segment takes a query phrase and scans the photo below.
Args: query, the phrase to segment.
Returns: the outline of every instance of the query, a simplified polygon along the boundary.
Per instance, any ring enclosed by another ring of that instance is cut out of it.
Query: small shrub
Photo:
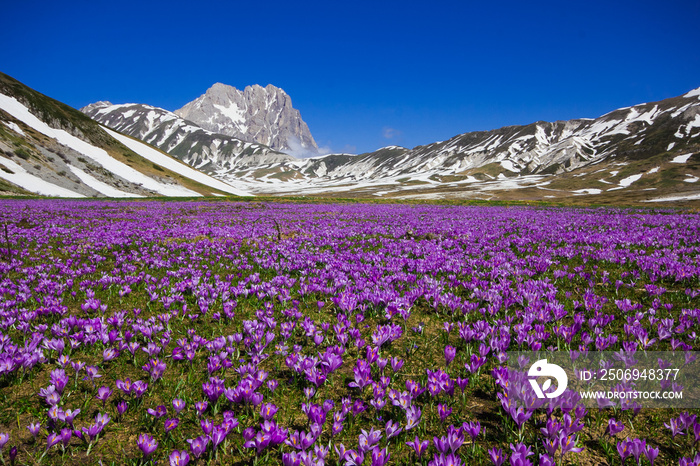
[[[23,147],[20,147],[15,150],[16,155],[24,160],[28,160],[31,156],[31,154],[28,150]]]

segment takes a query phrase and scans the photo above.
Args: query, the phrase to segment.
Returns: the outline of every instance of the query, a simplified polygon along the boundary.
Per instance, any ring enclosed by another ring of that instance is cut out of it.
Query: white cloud
[[[298,138],[291,136],[287,139],[287,145],[291,148],[282,152],[286,153],[294,157],[302,159],[326,155],[339,152],[333,150],[329,145],[321,146],[316,149],[303,146]],[[352,150],[356,149],[353,145]],[[345,149],[341,152],[347,152]]]
[[[287,137],[287,144],[289,147],[289,149],[282,151],[297,158],[308,158],[318,156],[319,152],[315,148],[302,145],[300,139],[293,136]]]
[[[390,139],[399,138],[403,135],[401,131],[394,128],[388,127],[384,127],[382,133],[384,138],[386,139]]]

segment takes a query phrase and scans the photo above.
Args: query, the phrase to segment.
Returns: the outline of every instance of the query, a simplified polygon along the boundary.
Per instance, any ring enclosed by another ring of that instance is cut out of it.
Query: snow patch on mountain
[[[105,150],[92,145],[73,135],[64,130],[52,128],[30,112],[28,108],[14,98],[0,93],[0,107],[14,117],[37,131],[86,156],[107,170],[121,177],[165,196],[199,196],[198,193],[178,185],[162,183],[147,176],[110,156]]]
[[[4,179],[30,192],[36,193],[40,195],[61,197],[74,198],[81,198],[86,196],[65,188],[58,186],[28,172],[20,165],[4,157],[0,157],[0,163],[13,173],[9,173],[4,170],[0,170],[0,178]]]
[[[26,136],[23,130],[14,122],[8,122],[4,121],[3,124],[13,131],[21,136]]]
[[[218,190],[241,196],[249,195],[250,193],[244,190],[236,188],[217,179],[211,177],[182,163],[163,153],[143,143],[109,129],[105,128],[105,131],[133,151],[152,162],[157,164],[174,172]]]
[[[115,188],[99,180],[88,173],[74,166],[70,165],[69,166],[70,171],[74,174],[86,185],[94,189],[100,193],[108,197],[120,198],[143,197],[139,195],[123,191]]]
[[[619,181],[619,185],[623,187],[628,187],[633,183],[641,179],[642,175],[643,174],[636,174],[625,178]]]
[[[679,155],[673,158],[670,162],[673,163],[681,164],[685,164],[693,154],[692,153],[688,153],[688,154]]]
[[[700,100],[700,88],[695,88],[697,89],[692,90],[684,95],[683,97],[688,98],[698,97],[698,100]]]

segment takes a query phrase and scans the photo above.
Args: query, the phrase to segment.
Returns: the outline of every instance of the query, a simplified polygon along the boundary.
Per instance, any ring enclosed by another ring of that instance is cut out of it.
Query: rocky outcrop
[[[176,111],[174,113],[210,131],[238,138],[244,141],[263,144],[273,149],[291,153],[304,153],[310,155],[316,153],[318,148],[306,124],[302,119],[299,111],[293,108],[291,98],[283,90],[272,85],[268,85],[264,88],[258,85],[248,86],[242,91],[228,85],[217,83],[207,90],[205,94]]]

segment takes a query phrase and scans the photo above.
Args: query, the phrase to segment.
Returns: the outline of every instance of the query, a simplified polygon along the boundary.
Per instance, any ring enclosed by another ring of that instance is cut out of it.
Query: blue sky
[[[700,86],[700,1],[631,1],[541,2],[401,1],[308,2],[273,1],[261,2],[153,1],[23,1],[4,4],[0,41],[0,70],[43,93],[77,108],[98,100],[145,103],[173,110],[201,95],[216,81],[240,88],[253,84],[273,84],[287,91],[319,145],[337,151],[364,152],[394,144],[409,147],[446,139],[461,133],[537,121],[599,116],[616,108],[676,96]]]

